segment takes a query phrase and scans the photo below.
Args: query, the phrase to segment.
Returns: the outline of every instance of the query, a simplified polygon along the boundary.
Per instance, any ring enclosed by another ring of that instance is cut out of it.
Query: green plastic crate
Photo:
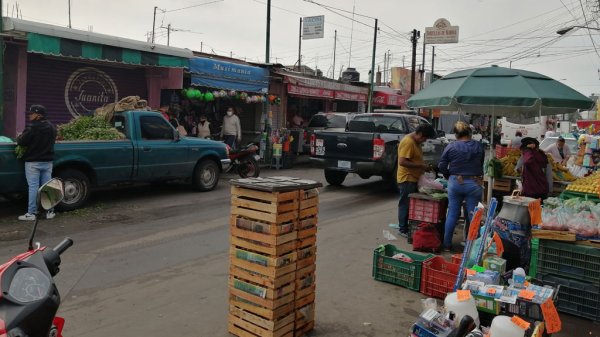
[[[600,249],[593,247],[551,240],[540,240],[538,253],[537,270],[537,274],[552,274],[563,277],[592,283],[596,285],[600,285]]]
[[[389,244],[379,246],[374,250],[372,275],[375,280],[386,282],[402,286],[416,291],[420,291],[422,262],[435,255],[431,254],[422,254],[400,250],[396,246]],[[394,259],[391,257],[401,252],[414,260],[410,263]]]
[[[531,253],[528,276],[532,278],[536,278],[537,274],[538,257],[539,249],[539,239],[534,237],[531,241]]]
[[[600,287],[591,283],[579,281],[553,275],[538,274],[538,278],[544,285],[548,285],[558,289],[558,293],[556,305],[558,311],[567,313],[596,321],[600,321]]]

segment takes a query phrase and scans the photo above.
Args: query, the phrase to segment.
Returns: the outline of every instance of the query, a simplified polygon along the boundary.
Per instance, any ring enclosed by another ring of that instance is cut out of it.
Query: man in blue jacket
[[[46,118],[46,110],[44,106],[40,105],[32,105],[29,110],[29,115],[30,125],[17,138],[17,144],[26,148],[26,150],[22,158],[25,163],[25,172],[28,185],[28,208],[27,213],[18,217],[19,220],[28,221],[35,220],[37,213],[37,192],[40,186],[44,184],[50,180],[52,175],[52,168],[54,156],[54,147],[56,135],[56,129]],[[54,218],[55,213],[51,210],[45,215],[49,219]]]

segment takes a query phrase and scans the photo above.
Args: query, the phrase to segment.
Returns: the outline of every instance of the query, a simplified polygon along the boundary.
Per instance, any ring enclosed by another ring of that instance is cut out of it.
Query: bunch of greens
[[[101,117],[93,116],[82,116],[58,127],[58,138],[64,140],[116,140],[125,138],[123,134],[118,131],[108,122]]]
[[[18,144],[15,148],[15,154],[17,158],[21,159],[25,154],[27,150],[27,147],[19,145]]]

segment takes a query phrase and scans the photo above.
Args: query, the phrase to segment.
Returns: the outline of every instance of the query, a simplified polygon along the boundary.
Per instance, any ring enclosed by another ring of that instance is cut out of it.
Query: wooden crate
[[[495,178],[493,184],[493,190],[508,192],[510,192],[514,189],[513,184],[513,180],[511,179]]]
[[[296,269],[296,262],[297,252],[293,251],[284,255],[278,256],[263,254],[245,249],[241,247],[232,246],[230,249],[230,265],[272,278],[277,278],[295,271]]]
[[[298,199],[299,191],[281,192],[267,192],[232,186],[231,191],[232,196],[231,203],[231,214],[247,218],[252,220],[261,221],[277,224],[296,220],[298,215],[298,207],[299,203]]]
[[[236,265],[230,265],[230,275],[232,276],[250,281],[256,284],[275,289],[283,286],[291,282],[295,282],[296,278],[296,274],[294,270],[287,274],[281,275],[277,278],[271,277],[235,266]]]
[[[235,216],[231,216],[230,224],[240,229],[245,231],[249,231],[261,234],[268,234],[277,236],[286,234],[291,232],[295,230],[297,226],[295,221],[291,221],[279,224],[253,220],[251,219]]]
[[[294,333],[294,337],[300,337],[305,336],[311,331],[314,329],[315,321],[313,320],[302,326],[298,327],[296,327]]]
[[[309,247],[302,248],[297,250],[297,258],[296,265],[298,270],[302,269],[308,266],[313,265],[316,263],[316,255],[317,247],[315,246],[307,246]]]
[[[229,304],[231,307],[232,305],[236,307],[255,314],[270,320],[276,320],[290,313],[295,311],[295,303],[293,299],[290,301],[274,309],[265,307],[258,304],[237,296],[230,293]]]
[[[315,316],[315,303],[311,303],[309,304],[296,310],[295,313],[295,323],[296,329],[300,329],[306,325],[312,322],[314,322]]]
[[[305,248],[311,246],[315,246],[316,244],[316,236],[307,236],[309,237],[301,238],[297,239],[296,241],[297,249],[300,249]]]
[[[318,215],[318,206],[314,206],[303,209],[300,209],[299,211],[298,218],[300,219],[304,219]]]
[[[234,305],[230,305],[229,316],[229,332],[240,337],[284,337],[293,336],[295,324],[295,312],[288,313],[287,315],[275,320],[271,320],[247,311]]]
[[[272,288],[267,286],[255,284],[248,280],[233,276],[229,276],[229,282],[230,292],[234,295],[265,307],[273,309],[290,302],[286,301],[290,294],[294,294],[296,290],[296,283],[292,282],[284,285],[278,288]],[[242,296],[240,292],[244,293]]]
[[[302,210],[308,208],[317,206],[319,201],[319,193],[317,188],[311,188],[313,189],[300,190],[299,193],[299,209]]]

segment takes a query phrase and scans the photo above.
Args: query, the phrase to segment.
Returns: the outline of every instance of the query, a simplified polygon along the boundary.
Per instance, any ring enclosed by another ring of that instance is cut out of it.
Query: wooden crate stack
[[[315,189],[302,189],[303,183],[293,189],[289,184],[289,180],[304,182],[297,179],[278,177],[272,182],[273,178],[240,179],[232,181],[232,200],[230,264],[229,287],[230,291],[229,310],[229,332],[239,337],[253,337],[257,336],[274,337],[301,336],[314,327],[314,278],[316,251],[316,220],[318,197]]]

